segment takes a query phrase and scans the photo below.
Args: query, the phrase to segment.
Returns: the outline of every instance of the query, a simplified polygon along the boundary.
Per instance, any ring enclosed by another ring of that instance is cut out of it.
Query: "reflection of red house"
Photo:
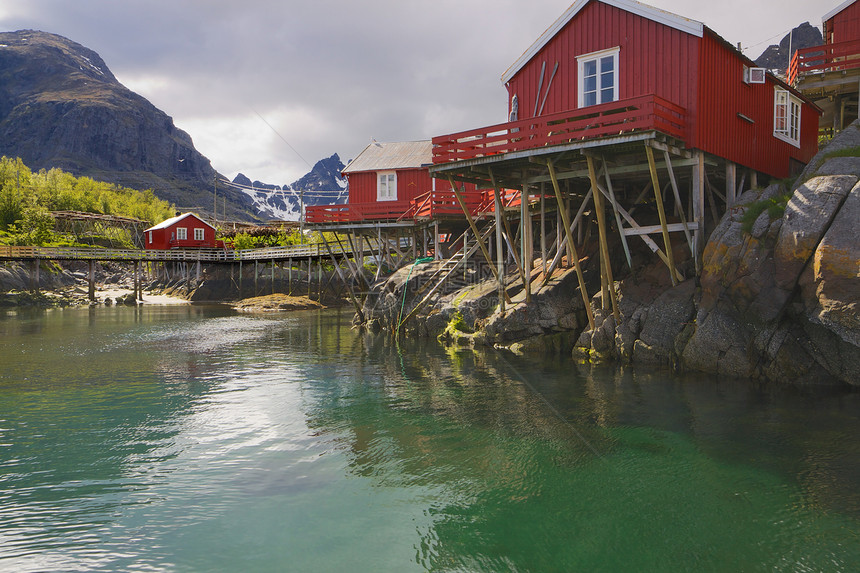
[[[215,228],[192,213],[186,213],[181,215],[171,218],[145,230],[145,249],[197,248],[211,248],[222,247],[223,243],[215,239]]]

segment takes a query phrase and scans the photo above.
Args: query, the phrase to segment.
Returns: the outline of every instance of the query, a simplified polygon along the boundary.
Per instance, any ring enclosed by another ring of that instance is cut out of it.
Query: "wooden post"
[[[40,260],[37,258],[32,261],[32,271],[30,275],[31,279],[31,290],[34,294],[39,292],[40,275]]]
[[[603,168],[605,181],[617,227],[625,254],[626,259],[628,263],[628,267],[632,270],[632,259],[626,237],[623,231],[623,228],[609,172],[605,159],[603,159]],[[592,189],[593,193],[597,194],[599,190]]]
[[[704,152],[698,150],[695,155],[696,162],[693,167],[693,211],[692,216],[697,225],[694,235],[694,258],[697,274],[701,274],[702,266],[701,257],[704,249],[705,225],[705,175]]]
[[[671,244],[667,226],[663,201],[652,148],[646,144],[645,148],[652,180],[652,186],[654,189],[657,206],[664,242],[664,246],[667,258],[667,263],[669,267],[671,281],[673,286],[677,285],[676,274]]]
[[[495,230],[496,240],[496,260],[497,270],[496,277],[498,284],[500,311],[503,315],[505,312],[505,296],[506,291],[504,283],[504,268],[502,228],[503,206],[500,189],[496,184],[495,177],[490,169],[490,176],[494,189]]]
[[[591,330],[595,329],[595,322],[587,290],[584,282],[584,278],[579,260],[578,254],[574,244],[569,221],[569,215],[565,209],[564,201],[561,194],[560,188],[553,164],[548,158],[546,162],[552,182],[555,193],[558,206],[562,213],[563,222],[567,238],[568,250],[569,255],[573,260],[581,294]]]
[[[530,216],[528,202],[528,188],[527,184],[523,184],[521,190],[521,197],[520,214],[521,218],[520,225],[520,242],[521,256],[523,271],[523,284],[525,291],[525,300],[527,303],[531,302],[531,281],[532,259],[529,242],[530,236]]]
[[[140,291],[139,265],[138,261],[133,261],[133,295],[135,300],[141,300],[142,298]]]
[[[669,176],[672,190],[674,195],[676,208],[680,217],[686,238],[692,253],[694,247],[686,217],[681,200],[679,190],[672,165],[670,156],[668,151],[664,151],[664,158]]]
[[[486,246],[468,209],[452,176],[448,175],[449,181],[456,198],[479,245],[480,249],[488,264],[493,271],[494,275],[497,273],[493,266],[493,262],[489,255]]]
[[[547,269],[547,253],[546,230],[546,220],[545,197],[545,184],[541,182],[540,195],[540,240],[541,252],[542,274],[546,275]]]
[[[95,261],[89,259],[88,264],[88,297],[91,302],[95,301],[95,272],[94,267]]]
[[[726,160],[726,206],[727,210],[733,207],[736,201],[737,184],[736,179],[736,163]]]
[[[586,158],[589,176],[591,182],[598,222],[599,242],[601,253],[602,269],[605,280],[604,296],[608,293],[616,325],[620,324],[620,313],[618,308],[610,259],[608,245],[608,239],[606,231],[605,212],[603,205],[602,195],[598,188],[597,178],[593,159],[589,154]],[[603,304],[604,308],[607,308],[607,303],[604,299]]]
[[[292,281],[293,261],[291,256],[288,261],[289,268],[288,269],[288,296],[292,296]]]

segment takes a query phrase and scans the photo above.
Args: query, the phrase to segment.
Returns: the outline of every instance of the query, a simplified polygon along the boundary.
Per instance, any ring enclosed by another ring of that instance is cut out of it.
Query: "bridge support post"
[[[88,264],[88,297],[91,303],[95,301],[95,288],[94,265],[94,261],[89,259]]]
[[[133,263],[133,291],[134,297],[136,301],[142,299],[142,294],[140,285],[139,268],[139,262],[135,261]]]
[[[32,261],[32,270],[30,276],[30,282],[31,290],[34,294],[39,292],[40,275],[40,260],[37,258]]]

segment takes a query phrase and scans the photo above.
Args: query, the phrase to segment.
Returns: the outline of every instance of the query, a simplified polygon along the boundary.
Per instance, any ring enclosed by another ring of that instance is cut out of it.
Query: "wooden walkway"
[[[192,262],[223,263],[265,261],[286,261],[292,259],[321,259],[330,257],[330,251],[339,256],[353,256],[353,249],[348,245],[330,244],[327,249],[324,243],[317,244],[242,250],[206,249],[141,250],[135,249],[115,249],[67,247],[0,246],[0,260],[70,260],[93,261],[150,262]],[[370,252],[377,246],[373,240],[373,244],[368,245]],[[365,247],[360,254],[368,252]]]

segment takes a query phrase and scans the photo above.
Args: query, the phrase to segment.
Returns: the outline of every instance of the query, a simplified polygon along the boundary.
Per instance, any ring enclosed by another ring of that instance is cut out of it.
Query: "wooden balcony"
[[[310,224],[327,224],[392,221],[423,221],[450,218],[463,218],[463,212],[453,190],[426,192],[409,201],[390,201],[367,203],[310,206],[306,208],[306,222]],[[461,195],[470,215],[477,218],[495,212],[494,195],[492,190],[463,191]],[[520,191],[503,190],[502,199],[504,207],[512,207],[520,204]]]
[[[788,83],[794,86],[807,75],[815,73],[840,72],[860,68],[860,40],[849,41],[807,48],[797,50],[792,57],[788,71]]]
[[[648,95],[559,113],[511,122],[433,138],[433,164],[440,164],[581,141],[646,131],[657,131],[681,141],[686,140],[686,109],[655,95]]]

